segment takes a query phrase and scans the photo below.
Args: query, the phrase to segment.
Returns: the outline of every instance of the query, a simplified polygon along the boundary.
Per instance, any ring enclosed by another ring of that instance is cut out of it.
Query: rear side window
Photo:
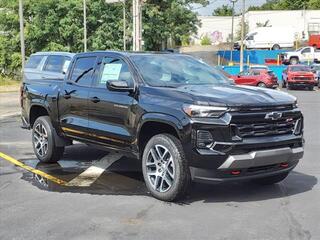
[[[31,55],[25,67],[27,68],[36,69],[38,67],[44,56],[37,55],[33,55],[32,57]]]
[[[85,86],[89,86],[91,85],[93,70],[94,72],[94,66],[96,61],[96,57],[85,57],[77,59],[73,69],[73,71],[71,75],[71,81],[80,85]]]
[[[46,64],[44,68],[44,71],[54,72],[61,73],[67,68],[66,63],[70,64],[70,59],[69,57],[59,56],[49,56],[47,59]]]

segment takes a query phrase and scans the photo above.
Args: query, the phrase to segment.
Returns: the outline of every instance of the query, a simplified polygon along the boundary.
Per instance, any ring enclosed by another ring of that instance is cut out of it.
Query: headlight
[[[224,114],[228,109],[229,108],[225,107],[207,106],[193,105],[184,105],[183,108],[183,110],[188,116],[196,118],[218,118]]]

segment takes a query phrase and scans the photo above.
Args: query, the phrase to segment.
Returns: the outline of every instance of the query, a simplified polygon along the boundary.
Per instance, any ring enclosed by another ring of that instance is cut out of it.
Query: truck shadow
[[[191,189],[189,194],[183,203],[187,204],[198,201],[202,201],[206,203],[221,202],[243,202],[260,201],[279,198],[301,194],[310,191],[318,182],[317,178],[313,176],[298,172],[294,171],[289,174],[289,175],[285,180],[280,183],[272,185],[265,186],[257,185],[252,182],[232,183],[225,183],[213,185],[208,185],[193,183],[193,187]]]
[[[281,198],[295,195],[310,191],[318,182],[317,177],[294,171],[284,181],[278,184],[267,186],[260,186],[250,182],[236,183],[225,183],[210,185],[195,183],[192,184],[185,198],[182,201],[175,203],[181,205],[188,205],[194,202],[202,201],[203,203],[226,202],[247,202]],[[101,195],[124,195],[128,196],[141,195],[150,196],[145,186],[139,161],[123,157],[114,163],[89,186],[69,186],[59,185],[31,172],[24,172],[22,178],[37,187],[43,190],[55,192],[66,192]],[[106,152],[87,147],[83,146],[74,146],[67,150],[62,161],[54,164],[44,164],[39,162],[33,158],[27,159],[22,159],[22,161],[31,166],[46,173],[68,182],[75,178],[87,169],[98,160],[106,156]]]

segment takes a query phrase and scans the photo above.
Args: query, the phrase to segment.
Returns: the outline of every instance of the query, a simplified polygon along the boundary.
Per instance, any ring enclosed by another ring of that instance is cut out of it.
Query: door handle
[[[100,99],[97,97],[93,97],[90,99],[93,103],[97,103],[100,102]]]

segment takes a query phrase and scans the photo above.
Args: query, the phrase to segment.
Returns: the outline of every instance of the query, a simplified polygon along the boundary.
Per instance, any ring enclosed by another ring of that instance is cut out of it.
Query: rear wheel
[[[42,116],[38,118],[37,118],[33,125],[32,136],[32,140],[33,144],[34,152],[37,157],[41,162],[50,163],[57,162],[62,156],[64,151],[64,147],[57,147],[55,143],[54,134],[55,129],[54,129],[48,116]]]
[[[291,65],[295,65],[299,63],[299,59],[297,57],[294,57],[290,58],[290,63]]]
[[[151,138],[145,147],[142,158],[142,166],[144,179],[148,189],[155,198],[165,201],[173,201],[183,196],[185,193],[191,181],[190,172],[181,143],[177,138],[169,134],[160,134]]]
[[[280,45],[276,44],[272,47],[272,50],[279,50],[280,49]]]
[[[256,86],[263,88],[266,88],[267,87],[265,83],[261,82]]]
[[[314,86],[309,86],[308,89],[309,91],[313,91],[314,90]]]
[[[252,181],[255,183],[262,185],[270,185],[283,181],[288,175],[288,173],[284,173],[280,174],[273,176],[266,177],[254,180]]]

